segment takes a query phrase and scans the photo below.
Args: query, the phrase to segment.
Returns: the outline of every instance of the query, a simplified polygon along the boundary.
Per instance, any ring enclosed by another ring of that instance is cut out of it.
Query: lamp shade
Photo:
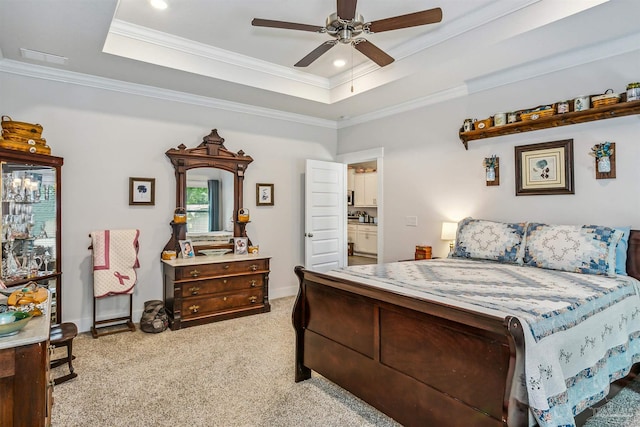
[[[444,240],[450,241],[455,240],[457,231],[457,228],[458,224],[454,222],[443,222],[442,224],[442,228],[441,239]]]

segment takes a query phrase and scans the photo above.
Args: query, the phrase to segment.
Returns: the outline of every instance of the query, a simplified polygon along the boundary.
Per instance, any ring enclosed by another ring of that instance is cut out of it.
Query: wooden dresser
[[[231,254],[219,256],[198,256],[186,259],[163,260],[164,292],[165,306],[169,316],[171,329],[176,330],[186,327],[270,311],[268,292],[268,283],[270,268],[270,257],[257,254],[249,255],[238,255]]]
[[[0,427],[26,427],[49,426],[52,402],[53,381],[50,379],[49,368],[50,355],[49,344],[51,298],[49,298],[46,314],[31,319],[27,325],[15,335],[0,338]]]

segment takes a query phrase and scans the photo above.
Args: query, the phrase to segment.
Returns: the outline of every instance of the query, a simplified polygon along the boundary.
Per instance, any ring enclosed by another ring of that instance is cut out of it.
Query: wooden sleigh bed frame
[[[310,379],[313,370],[406,426],[528,426],[528,407],[515,399],[515,387],[524,387],[516,380],[524,369],[524,338],[519,322],[513,317],[501,318],[477,313],[435,302],[403,296],[355,282],[339,280],[331,276],[306,270],[298,265],[295,270],[300,286],[292,317],[296,337],[295,382]],[[640,230],[631,230],[627,263],[628,274],[640,280]]]

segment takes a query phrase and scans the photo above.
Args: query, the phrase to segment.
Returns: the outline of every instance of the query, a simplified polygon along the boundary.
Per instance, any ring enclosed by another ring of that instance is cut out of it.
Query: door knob
[[[313,233],[305,233],[305,236],[309,237],[313,237]]]

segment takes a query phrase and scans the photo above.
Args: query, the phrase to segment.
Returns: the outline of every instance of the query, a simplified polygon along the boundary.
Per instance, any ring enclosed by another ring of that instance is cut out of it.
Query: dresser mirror
[[[185,207],[187,219],[187,236],[205,233],[222,232],[233,232],[234,186],[234,173],[214,168],[195,168],[187,171],[186,184],[186,200]]]
[[[246,169],[253,159],[241,150],[236,154],[225,148],[223,139],[214,128],[197,147],[189,149],[182,144],[165,152],[175,169],[176,187],[176,210],[185,210],[187,223],[172,221],[172,237],[163,250],[180,251],[179,240],[192,239],[197,255],[199,250],[215,248],[233,248],[232,237],[246,237],[246,222],[239,222],[237,213],[243,206],[243,182]]]

